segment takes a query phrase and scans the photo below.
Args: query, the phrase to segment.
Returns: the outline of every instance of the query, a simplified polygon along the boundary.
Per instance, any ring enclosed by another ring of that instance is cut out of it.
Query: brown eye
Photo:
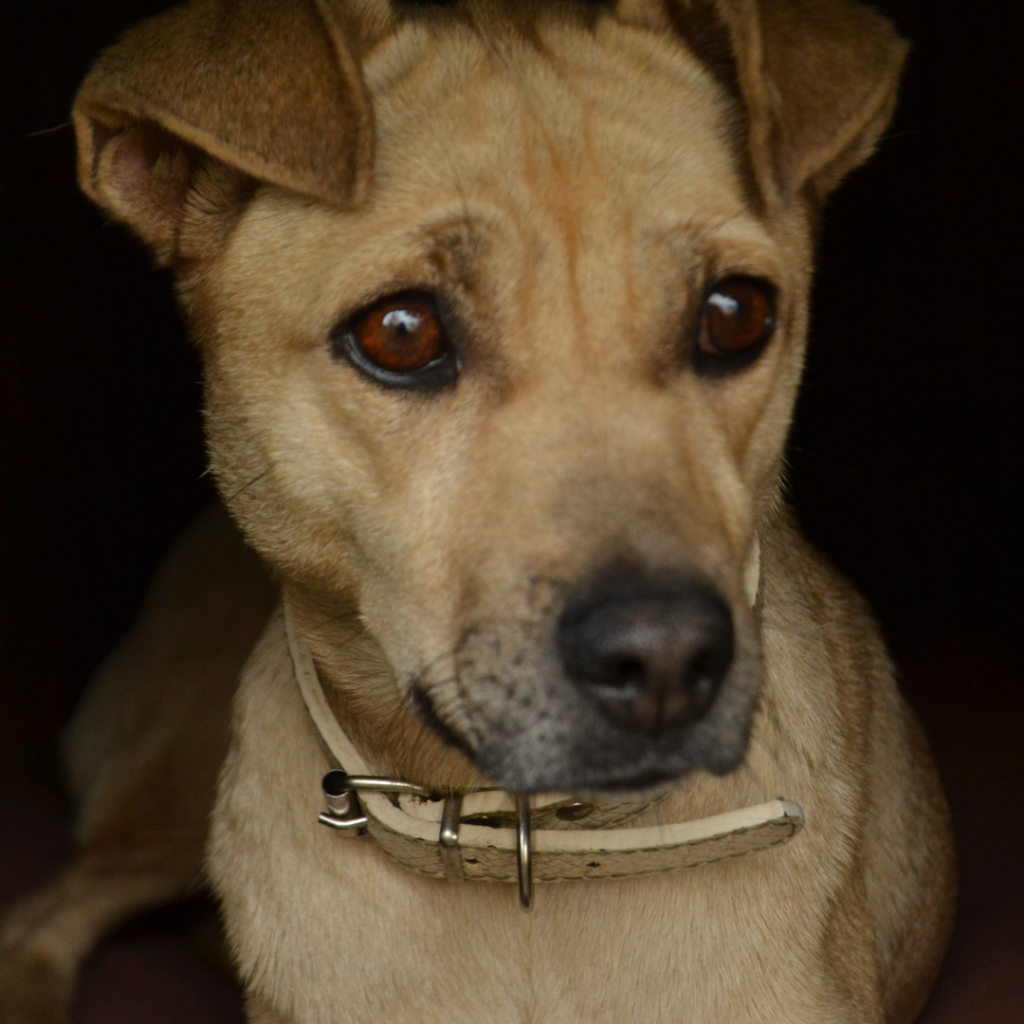
[[[773,333],[775,325],[775,288],[768,282],[757,278],[736,276],[724,280],[715,285],[705,300],[697,342],[698,360],[704,359],[703,369],[712,369],[709,359],[714,362],[719,370],[749,365],[761,352]]]
[[[381,368],[396,373],[407,373],[421,369],[440,356],[443,339],[442,328],[432,308],[425,302],[412,299],[396,299],[383,302],[360,315],[352,325],[355,340],[368,359]]]
[[[334,354],[344,356],[359,369],[380,383],[396,387],[436,387],[453,379],[455,367],[440,318],[430,297],[417,293],[407,293],[387,298],[360,312],[340,327],[331,338]]]

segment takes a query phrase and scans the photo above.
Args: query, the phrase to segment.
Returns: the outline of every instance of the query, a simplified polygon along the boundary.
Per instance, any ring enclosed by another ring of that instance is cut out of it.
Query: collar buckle
[[[396,795],[413,795],[427,799],[435,797],[430,791],[410,783],[382,777],[350,775],[341,769],[333,769],[325,774],[322,780],[322,788],[328,811],[317,816],[319,822],[346,835],[367,836],[368,818],[363,812],[358,800],[357,792],[368,791]],[[456,847],[457,843],[457,826],[456,822]]]

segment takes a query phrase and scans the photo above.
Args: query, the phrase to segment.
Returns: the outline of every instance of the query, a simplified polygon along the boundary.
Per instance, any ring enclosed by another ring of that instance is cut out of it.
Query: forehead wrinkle
[[[503,70],[518,99],[518,133],[522,139],[523,183],[530,196],[518,220],[545,253],[560,252],[560,272],[556,275],[569,315],[559,336],[560,349],[575,348],[586,361],[588,326],[584,250],[588,219],[607,221],[606,210],[612,192],[609,173],[593,146],[592,118],[601,116],[600,103],[575,86],[573,65],[536,33],[527,39],[512,44],[528,57],[516,66],[502,60]],[[523,281],[523,297],[529,306],[543,283],[556,284],[551,275],[532,275],[532,282]],[[621,282],[628,291],[629,281]]]
[[[726,131],[730,115],[719,89],[710,83],[700,64],[680,44],[609,24],[597,34],[553,18],[535,26],[527,36],[518,31],[495,38],[492,26],[451,26],[451,30],[425,38],[419,31],[417,45],[404,46],[404,75],[381,76],[374,91],[379,130],[379,156],[400,169],[416,159],[417,148],[447,165],[447,173],[429,175],[437,183],[454,172],[486,164],[488,155],[505,157],[517,147],[499,144],[514,119],[521,129],[529,122],[538,128],[550,156],[564,167],[584,157],[589,164],[611,163],[610,171],[634,150],[648,155],[640,162],[656,174],[687,172],[685,154],[666,134],[661,107],[651,90],[668,95],[669,108],[678,109],[684,92],[707,117],[699,131],[702,144]],[[598,156],[591,138],[595,111],[600,118]],[[483,137],[465,144],[467,127]],[[428,134],[435,123],[442,126],[432,142]],[[459,150],[457,163],[452,160],[454,142]],[[680,155],[683,165],[672,169]]]

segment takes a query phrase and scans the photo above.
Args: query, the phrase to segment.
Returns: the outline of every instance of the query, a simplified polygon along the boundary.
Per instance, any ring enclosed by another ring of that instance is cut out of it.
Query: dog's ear
[[[678,28],[714,71],[732,82],[742,98],[747,113],[749,153],[757,185],[768,208],[784,207],[801,191],[820,203],[842,177],[870,156],[892,115],[907,46],[887,19],[854,0],[669,0],[669,8]],[[622,4],[636,6],[638,0],[622,0]]]
[[[346,208],[364,200],[370,175],[373,144],[372,112],[358,64],[358,48],[386,29],[390,15],[387,0],[355,0],[342,6],[335,0],[192,0],[131,30],[99,59],[80,89],[72,112],[78,140],[80,184],[89,197],[136,231],[164,263],[179,255],[181,227],[189,206],[214,214],[231,208],[245,182],[264,181]]]

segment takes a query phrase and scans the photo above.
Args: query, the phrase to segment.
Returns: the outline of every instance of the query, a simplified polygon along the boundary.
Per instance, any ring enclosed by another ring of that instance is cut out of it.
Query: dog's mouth
[[[429,696],[421,685],[414,684],[411,690],[410,697],[411,708],[418,718],[426,725],[448,746],[460,751],[472,761],[475,761],[472,745],[451,727],[444,722],[435,710],[434,705]]]
[[[649,768],[638,771],[635,775],[623,774],[608,780],[594,779],[592,785],[585,790],[585,795],[604,795],[647,794],[651,791],[661,789],[675,781],[677,776],[669,772]],[[448,746],[459,751],[478,767],[482,767],[475,753],[473,744],[461,736],[441,719],[427,693],[419,686],[414,686],[410,698],[413,711],[422,722],[426,725]],[[560,786],[553,788],[564,789]]]
[[[456,652],[453,681],[416,680],[410,691],[413,710],[445,743],[461,751],[485,776],[509,791],[640,792],[663,787],[695,769],[724,774],[736,768],[744,756],[760,677],[760,660],[748,621],[735,625],[732,610],[710,585],[691,577],[632,580],[617,578],[589,588],[580,599],[567,601],[553,624],[529,623],[467,630]]]
[[[550,728],[550,718],[569,719],[570,715],[541,713],[533,723],[525,723],[513,734],[507,719],[469,739],[441,719],[429,695],[419,687],[412,692],[411,704],[416,716],[447,745],[461,752],[488,780],[512,792],[540,792],[565,791],[588,797],[642,795],[666,788],[694,770],[704,770],[720,775],[733,771],[741,763],[746,750],[750,718],[742,692],[739,701],[723,701],[723,708],[710,708],[707,717],[654,739],[622,733],[615,726],[595,719],[583,709],[569,728]]]

